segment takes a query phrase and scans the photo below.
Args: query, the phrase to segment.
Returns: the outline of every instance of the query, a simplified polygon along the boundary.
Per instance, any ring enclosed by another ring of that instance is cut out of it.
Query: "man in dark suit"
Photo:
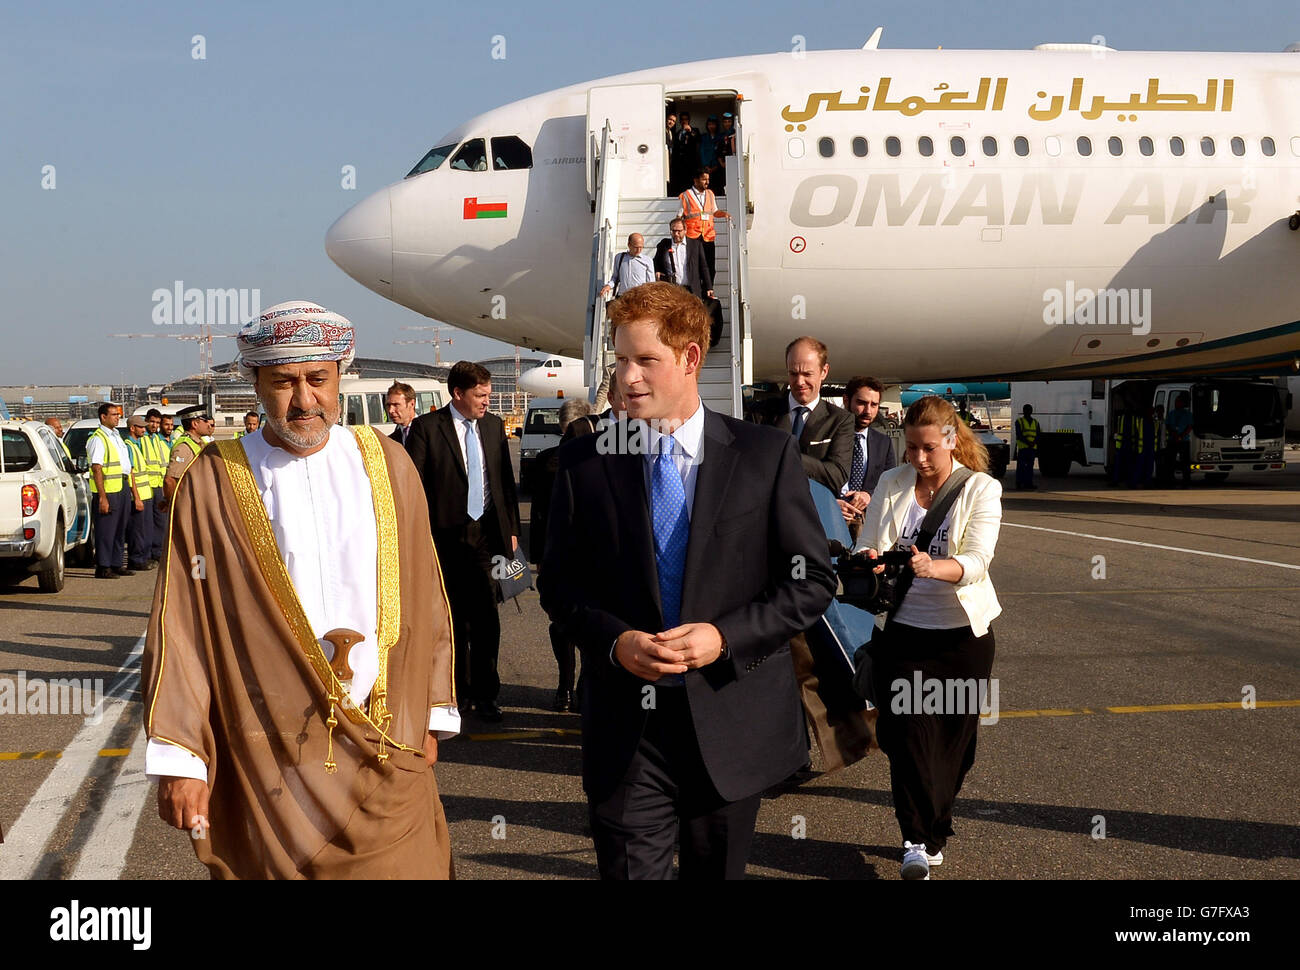
[[[386,409],[388,417],[396,426],[389,437],[405,446],[409,438],[416,415],[415,392],[411,385],[395,381],[386,394]]]
[[[583,776],[598,864],[603,879],[670,878],[675,840],[680,839],[680,876],[684,879],[742,878],[762,792],[805,761],[804,737],[788,640],[823,614],[836,589],[823,536],[792,437],[704,409],[697,388],[709,323],[701,304],[673,284],[658,282],[635,288],[609,306],[619,384],[629,418],[561,446],[540,586],[543,609],[568,631],[584,653],[579,693],[582,716]]]
[[[829,372],[827,349],[823,343],[809,335],[791,341],[786,350],[789,390],[782,410],[778,402],[775,413],[768,411],[768,418],[778,429],[791,434],[797,439],[804,469],[809,478],[822,484],[837,496],[848,478],[853,452],[853,418],[848,412],[821,398],[820,390]]]
[[[845,408],[854,418],[853,450],[849,476],[837,501],[855,539],[865,511],[871,500],[871,494],[883,473],[897,464],[894,446],[891,437],[871,427],[879,412],[883,383],[872,377],[854,377],[847,383],[844,396]]]
[[[487,721],[501,721],[502,713],[496,702],[500,686],[497,667],[500,633],[493,568],[499,557],[511,558],[518,547],[520,520],[514,476],[502,419],[486,411],[491,393],[491,373],[476,363],[461,360],[452,367],[447,381],[452,400],[448,406],[414,420],[406,448],[423,480],[433,533],[450,602],[454,628],[458,702]]]
[[[671,238],[661,240],[657,245],[654,261],[657,279],[678,284],[689,290],[704,303],[711,316],[710,349],[720,340],[724,324],[721,304],[714,295],[712,273],[710,273],[701,238],[687,238],[684,219],[677,218],[670,223]]]

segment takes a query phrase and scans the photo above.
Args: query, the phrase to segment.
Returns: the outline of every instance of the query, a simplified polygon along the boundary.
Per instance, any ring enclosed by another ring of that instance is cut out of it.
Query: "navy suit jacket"
[[[727,640],[728,655],[686,675],[685,687],[660,686],[657,690],[685,690],[702,760],[718,793],[729,802],[748,797],[788,777],[807,760],[803,718],[788,641],[823,615],[836,589],[825,537],[814,507],[793,436],[706,410],[701,461],[697,474],[685,567],[681,622],[712,622]],[[542,606],[583,651],[581,694],[584,787],[596,800],[608,797],[622,780],[646,725],[645,682],[610,659],[615,638],[630,629],[653,633],[664,629],[642,455],[600,445],[603,435],[587,435],[561,445],[539,585]]]

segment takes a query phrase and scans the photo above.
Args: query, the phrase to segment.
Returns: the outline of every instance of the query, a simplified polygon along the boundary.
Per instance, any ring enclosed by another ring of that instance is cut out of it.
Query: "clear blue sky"
[[[811,50],[860,46],[876,25],[885,25],[882,47],[1024,49],[1045,41],[1086,42],[1099,33],[1119,49],[1277,51],[1300,38],[1300,5],[1294,0],[1066,3],[1059,0],[1006,2],[774,3],[769,0],[707,0],[703,3],[537,2],[188,2],[54,3],[7,4],[0,21],[0,313],[0,384],[158,381],[196,370],[198,349],[189,341],[111,339],[109,333],[152,331],[153,292],[182,279],[188,287],[260,287],[263,307],[287,299],[312,299],[344,314],[356,324],[361,354],[433,361],[432,346],[394,346],[394,339],[428,336],[400,329],[432,322],[377,296],[345,276],[324,254],[323,232],[349,205],[403,175],[438,137],[468,116],[541,91],[625,71],[691,60],[788,50],[792,34],[804,35]],[[510,353],[506,345],[461,333],[443,359]],[[492,60],[491,41],[497,33],[506,37],[507,59]],[[356,191],[340,187],[343,165],[356,165]],[[191,37],[205,38],[206,60],[191,58]],[[41,189],[45,165],[55,165],[56,189]],[[217,341],[218,361],[233,355],[233,340]]]

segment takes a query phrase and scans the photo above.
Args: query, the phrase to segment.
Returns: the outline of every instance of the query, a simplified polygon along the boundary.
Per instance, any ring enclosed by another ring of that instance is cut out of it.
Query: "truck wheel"
[[[56,533],[53,547],[50,554],[41,562],[37,571],[39,587],[42,592],[60,592],[65,586],[65,543],[63,521],[60,517],[56,523]]]
[[[1205,473],[1205,480],[1207,484],[1221,484],[1227,480],[1229,476],[1229,472],[1217,472],[1213,473]]]
[[[1071,462],[1068,457],[1052,454],[1052,455],[1039,455],[1039,467],[1043,476],[1047,478],[1060,478],[1067,477],[1069,473]]]

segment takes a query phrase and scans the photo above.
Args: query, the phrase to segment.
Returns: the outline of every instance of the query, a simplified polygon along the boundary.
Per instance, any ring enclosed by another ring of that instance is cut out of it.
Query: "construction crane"
[[[456,328],[444,326],[404,326],[403,330],[410,330],[435,331],[432,339],[420,339],[398,340],[394,341],[395,344],[407,345],[412,344],[433,344],[435,348],[435,365],[439,366],[442,364],[440,351],[443,340],[440,333],[445,330],[451,331]],[[449,336],[444,342],[450,347],[454,341]]]
[[[152,333],[114,334],[110,337],[131,339],[142,338],[162,338],[189,341],[195,341],[199,343],[199,354],[200,368],[198,376],[206,378],[212,376],[214,359],[212,343],[214,339],[221,339],[236,336],[232,334],[214,334],[208,326],[204,325],[198,334]]]

